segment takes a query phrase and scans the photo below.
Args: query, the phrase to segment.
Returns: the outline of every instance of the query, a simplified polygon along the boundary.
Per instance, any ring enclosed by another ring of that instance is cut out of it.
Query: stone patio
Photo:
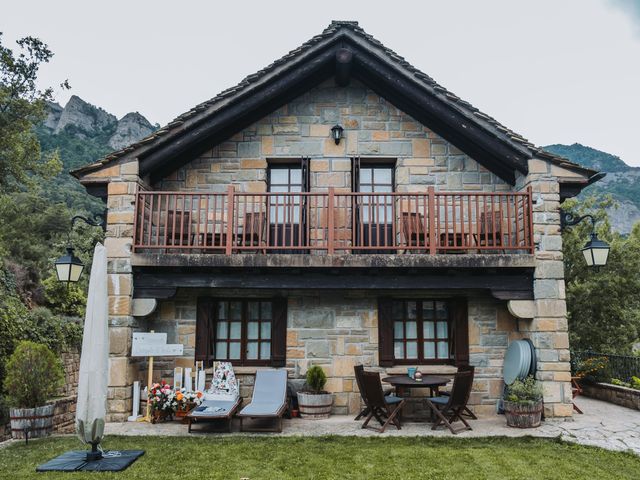
[[[507,427],[503,416],[485,416],[471,423],[473,430],[460,433],[456,436],[461,438],[470,437],[501,436],[511,437],[528,436],[553,438],[558,437],[564,440],[581,444],[601,447],[610,450],[630,450],[640,455],[640,412],[581,396],[577,401],[578,406],[585,412],[583,415],[575,414],[572,420],[551,420],[544,422],[540,428],[523,430]],[[283,432],[267,435],[286,436],[319,436],[323,435],[370,436],[374,437],[380,435],[374,431],[361,429],[361,422],[354,422],[353,417],[336,415],[324,420],[293,419],[284,421]],[[191,435],[187,432],[187,426],[176,422],[165,423],[154,425],[143,422],[130,422],[126,423],[108,423],[106,429],[106,435],[181,436]],[[390,427],[382,436],[451,436],[448,430],[431,431],[429,424],[406,422],[400,431]],[[195,426],[193,435],[229,435],[206,432],[209,425]],[[240,435],[257,435],[238,432],[239,425],[234,421],[234,432]]]

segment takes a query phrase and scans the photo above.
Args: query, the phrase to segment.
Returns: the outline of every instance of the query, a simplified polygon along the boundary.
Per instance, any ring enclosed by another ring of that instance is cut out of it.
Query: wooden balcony
[[[293,193],[237,193],[231,185],[226,193],[145,191],[137,193],[133,253],[176,254],[293,254],[330,255],[383,254],[394,255],[417,254],[484,254],[491,255],[530,254],[534,252],[532,220],[532,195],[530,189],[520,192],[491,193],[479,192],[438,192],[433,188],[421,193],[386,193],[344,192],[329,188],[327,192]]]

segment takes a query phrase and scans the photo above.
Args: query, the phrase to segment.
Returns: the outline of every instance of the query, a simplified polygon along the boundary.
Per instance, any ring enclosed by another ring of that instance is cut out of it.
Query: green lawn
[[[457,480],[474,479],[640,479],[640,458],[628,453],[618,453],[551,440],[527,438],[514,439],[502,438],[481,439],[431,438],[282,437],[200,437],[108,437],[103,444],[106,449],[144,449],[147,453],[124,473],[63,473],[35,474],[35,466],[69,449],[78,449],[78,441],[72,437],[46,439],[13,445],[0,449],[0,478],[83,479],[168,479],[187,478],[191,480],[228,479],[296,479],[453,479]]]

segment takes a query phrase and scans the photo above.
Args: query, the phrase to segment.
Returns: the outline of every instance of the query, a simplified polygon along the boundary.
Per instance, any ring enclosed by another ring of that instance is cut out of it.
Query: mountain
[[[128,113],[120,119],[101,108],[95,106],[74,95],[69,100],[64,107],[56,103],[49,103],[46,120],[35,129],[43,152],[58,151],[64,166],[60,174],[43,185],[43,194],[53,202],[61,202],[76,210],[94,213],[102,213],[104,206],[99,200],[88,196],[81,185],[69,175],[69,171],[96,160],[112,151],[120,149],[145,137],[158,128],[150,123],[144,116],[137,112]]]
[[[580,144],[575,143],[571,145],[556,144],[543,147],[547,151],[560,155],[583,166],[605,172],[607,175],[601,180],[584,190],[581,196],[609,194],[618,202],[618,206],[607,209],[613,229],[625,234],[629,233],[636,222],[640,221],[640,168],[630,166],[617,156]]]

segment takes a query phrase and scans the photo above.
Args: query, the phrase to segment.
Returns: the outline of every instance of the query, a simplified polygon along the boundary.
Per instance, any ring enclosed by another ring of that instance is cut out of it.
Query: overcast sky
[[[120,117],[130,111],[139,111],[152,122],[162,124],[256,71],[323,30],[332,19],[357,20],[364,29],[453,92],[537,144],[579,142],[620,156],[627,163],[640,166],[640,0],[627,0],[445,1],[275,1],[159,1],[111,0],[107,2],[18,0],[3,5],[0,31],[4,31],[4,44],[13,47],[15,38],[32,34],[47,42],[56,55],[40,74],[42,86],[55,85],[68,78],[73,90],[67,92],[56,91],[57,100],[63,105],[72,93]]]

